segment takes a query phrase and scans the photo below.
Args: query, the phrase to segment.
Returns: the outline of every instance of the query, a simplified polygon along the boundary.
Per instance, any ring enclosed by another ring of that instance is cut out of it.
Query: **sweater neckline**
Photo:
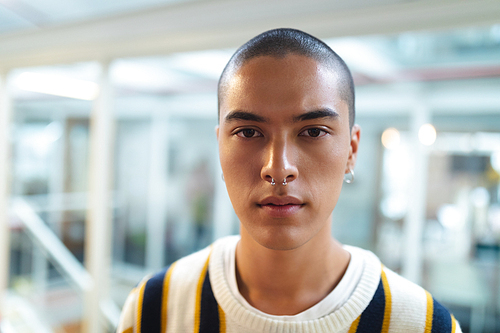
[[[264,329],[272,331],[278,330],[280,331],[285,328],[291,329],[295,332],[309,332],[313,330],[317,332],[330,332],[333,330],[339,330],[350,326],[355,319],[361,314],[368,305],[374,295],[380,279],[381,269],[381,264],[378,258],[371,252],[355,247],[349,246],[349,251],[355,251],[364,257],[365,263],[364,269],[360,280],[349,299],[338,309],[330,314],[314,320],[302,321],[284,321],[277,319],[271,319],[260,315],[246,309],[234,296],[231,292],[224,273],[225,266],[223,257],[225,248],[233,244],[239,240],[239,236],[231,236],[220,239],[214,243],[209,265],[210,280],[215,298],[222,309],[225,313],[227,318],[236,321],[241,325],[250,329],[260,331]]]

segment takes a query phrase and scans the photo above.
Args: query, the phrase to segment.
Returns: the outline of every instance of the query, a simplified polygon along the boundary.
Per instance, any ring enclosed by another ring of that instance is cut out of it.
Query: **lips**
[[[299,211],[304,205],[302,201],[294,197],[289,196],[285,197],[276,197],[272,196],[266,198],[259,203],[258,206],[263,209],[264,212],[275,218],[282,218],[289,217],[293,215]]]
[[[303,205],[302,201],[297,198],[291,196],[281,197],[269,196],[260,202],[259,205],[263,206],[266,205],[273,205],[277,206],[290,205]]]

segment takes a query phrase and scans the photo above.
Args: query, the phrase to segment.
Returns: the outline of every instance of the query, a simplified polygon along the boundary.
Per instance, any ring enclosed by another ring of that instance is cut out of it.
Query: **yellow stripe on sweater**
[[[166,331],[167,326],[168,310],[168,299],[169,285],[173,269],[176,263],[177,262],[174,262],[167,271],[164,279],[163,288],[162,299],[161,320],[161,333],[167,332]]]
[[[146,284],[147,281],[144,281],[140,287],[139,292],[138,298],[137,313],[137,322],[136,320],[137,333],[141,333],[141,329],[142,313],[143,302],[144,292]]]
[[[382,326],[381,333],[387,333],[389,330],[392,308],[392,297],[387,277],[384,271],[384,266],[382,265],[381,277],[384,289],[385,299],[385,306],[384,317]]]
[[[434,313],[433,304],[433,299],[429,292],[425,291],[427,300],[427,304],[426,321],[425,331],[426,333],[430,333],[432,331],[433,317],[433,311]]]
[[[221,333],[225,333],[226,331],[226,324],[225,315],[220,305],[218,305],[219,321],[219,332]]]
[[[456,331],[456,325],[457,325],[455,317],[452,314],[451,316],[452,324],[452,328],[451,333],[455,333]]]
[[[197,286],[196,297],[195,313],[194,322],[194,333],[199,333],[200,325],[201,303],[202,290],[203,284],[206,274],[208,267],[210,257],[210,253],[205,263],[199,278]]]
[[[133,333],[133,327],[131,327],[127,329],[122,332],[123,333]]]
[[[360,320],[361,316],[361,314],[352,324],[348,332],[349,333],[356,333]]]

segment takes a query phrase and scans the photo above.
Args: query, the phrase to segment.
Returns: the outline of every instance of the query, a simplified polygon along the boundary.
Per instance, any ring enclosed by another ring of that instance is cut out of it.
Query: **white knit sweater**
[[[365,259],[364,269],[360,280],[349,299],[337,310],[323,317],[306,321],[286,321],[267,318],[245,308],[232,293],[225,275],[224,250],[234,242],[229,236],[217,241],[210,247],[181,259],[170,267],[167,272],[161,272],[143,281],[130,294],[124,306],[118,333],[165,332],[291,332],[416,332],[422,333],[447,332],[461,332],[459,325],[453,317],[423,289],[382,266],[378,258],[371,252],[354,247]]]

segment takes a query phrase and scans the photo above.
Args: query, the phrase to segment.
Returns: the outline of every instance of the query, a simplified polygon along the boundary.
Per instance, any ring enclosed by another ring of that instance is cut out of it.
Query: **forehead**
[[[295,113],[311,109],[328,107],[336,110],[342,102],[338,92],[339,77],[333,69],[307,56],[291,54],[281,58],[269,56],[261,56],[250,59],[233,71],[226,82],[224,95],[220,106],[221,120],[228,112],[240,109],[251,112],[264,113],[287,110],[290,112]]]

